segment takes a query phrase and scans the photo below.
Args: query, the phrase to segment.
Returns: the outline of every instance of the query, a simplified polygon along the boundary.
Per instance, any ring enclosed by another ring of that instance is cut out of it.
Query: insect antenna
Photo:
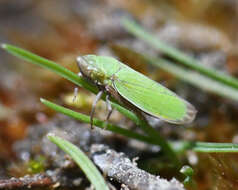
[[[117,71],[110,76],[110,78],[113,82],[115,79],[115,77],[116,73],[117,73],[122,69],[124,68],[120,67],[119,67]]]

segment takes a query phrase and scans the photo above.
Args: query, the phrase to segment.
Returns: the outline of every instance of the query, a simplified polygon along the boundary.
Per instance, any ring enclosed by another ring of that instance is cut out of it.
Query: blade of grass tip
[[[123,18],[122,21],[123,26],[131,33],[146,42],[157,50],[158,50],[178,61],[182,64],[207,76],[214,79],[219,80],[219,81],[232,87],[238,89],[238,79],[235,78],[229,75],[219,71],[204,66],[200,64],[197,60],[192,57],[187,55],[180,51],[175,48],[172,47],[161,41],[157,38],[153,36],[142,28],[142,27],[130,19],[126,18]]]
[[[157,135],[157,139],[145,136],[117,126],[116,125],[108,124],[106,130],[108,130],[121,135],[124,136],[131,138],[147,143],[151,144],[158,145],[165,151],[170,159],[175,165],[175,166],[179,166],[180,164],[176,154],[171,147],[164,138],[159,135],[158,137]],[[56,111],[64,114],[68,116],[86,123],[90,123],[90,117],[86,115],[76,112],[58,105],[51,102],[42,98],[41,97],[41,102],[52,109]],[[106,123],[102,121],[94,118],[93,121],[93,125],[94,125],[100,128],[104,128],[105,124]]]
[[[96,94],[97,90],[95,86],[91,84],[86,81],[81,77],[67,69],[52,61],[39,56],[21,48],[12,45],[6,44],[1,44],[1,47],[9,53],[24,60],[32,63],[37,65],[48,69],[56,73],[77,85],[83,87],[92,92]]]
[[[91,183],[92,183],[96,190],[109,190],[108,186],[107,186],[105,181],[103,177],[91,160],[77,147],[71,143],[61,138],[56,136],[53,134],[48,134],[47,136],[49,140],[55,144],[65,152],[71,156],[72,158],[83,171]]]

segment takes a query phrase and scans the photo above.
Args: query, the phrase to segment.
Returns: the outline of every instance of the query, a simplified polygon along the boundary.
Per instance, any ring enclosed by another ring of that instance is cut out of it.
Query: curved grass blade
[[[143,40],[156,49],[173,58],[186,66],[203,74],[209,77],[217,80],[231,87],[238,89],[238,79],[235,78],[227,74],[202,65],[195,59],[192,57],[187,55],[180,51],[175,48],[172,47],[161,41],[157,38],[153,36],[149,33],[145,31],[142,27],[131,20],[126,18],[124,18],[123,20],[122,18],[122,23],[127,30],[139,38]]]
[[[24,60],[32,63],[37,65],[48,69],[58,74],[64,78],[68,80],[81,87],[85,88],[90,91],[94,93],[98,92],[97,91],[97,88],[93,85],[84,80],[83,78],[74,73],[67,69],[52,61],[39,56],[21,48],[19,48],[15,46],[7,44],[1,44],[1,47],[9,53],[14,55]]]
[[[42,98],[41,97],[41,102],[48,107],[56,111],[66,115],[72,118],[82,121],[82,122],[90,124],[90,117],[81,113],[77,112],[71,110],[58,105],[51,102]],[[152,144],[157,144],[158,146],[158,142],[155,140],[146,136],[136,133],[127,129],[122,128],[115,125],[113,125],[109,123],[106,129],[110,131],[127,137],[136,139],[140,141],[144,141],[144,142]],[[95,118],[93,120],[93,124],[98,127],[104,130],[105,122],[102,121]]]
[[[91,183],[92,183],[96,190],[109,190],[108,186],[107,186],[105,181],[103,177],[91,160],[77,147],[71,143],[63,139],[52,134],[48,134],[47,136],[51,142],[52,142],[55,144],[65,152],[71,156],[72,158],[83,171]]]

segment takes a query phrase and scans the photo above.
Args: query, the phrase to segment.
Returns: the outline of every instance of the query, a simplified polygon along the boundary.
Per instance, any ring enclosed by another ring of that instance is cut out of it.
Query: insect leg
[[[92,130],[93,128],[93,117],[94,115],[97,102],[100,100],[103,94],[103,91],[102,90],[97,93],[99,94],[97,94],[95,99],[92,105],[92,107],[90,115],[90,124]]]
[[[74,103],[77,97],[78,92],[78,88],[76,88],[78,87],[74,88],[74,96],[72,102],[73,100],[73,104]]]
[[[72,101],[75,102],[75,101],[77,97],[78,92],[78,88],[76,88],[78,87],[74,88],[74,96]],[[82,74],[79,72],[77,75],[81,77],[82,77]]]
[[[107,95],[106,98],[106,103],[108,111],[108,115],[107,115],[105,124],[104,129],[106,129],[108,124],[109,119],[113,111],[111,104],[109,100],[109,95]]]

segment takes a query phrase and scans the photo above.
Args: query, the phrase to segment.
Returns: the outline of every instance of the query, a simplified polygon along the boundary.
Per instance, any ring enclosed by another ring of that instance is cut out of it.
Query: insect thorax
[[[90,75],[90,79],[97,84],[100,85],[106,86],[107,85],[111,85],[112,83],[111,77],[107,76],[103,71],[96,69],[92,70],[91,69]]]

